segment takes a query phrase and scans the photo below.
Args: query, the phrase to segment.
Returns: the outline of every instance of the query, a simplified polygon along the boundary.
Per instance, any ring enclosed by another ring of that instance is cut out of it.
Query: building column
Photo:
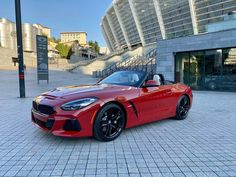
[[[198,27],[197,22],[196,11],[194,3],[194,0],[188,0],[189,4],[191,17],[193,29],[194,34],[197,35],[198,33]]]
[[[113,7],[119,23],[123,34],[127,45],[130,50],[131,50],[131,46],[129,42],[127,34],[123,23],[121,19],[121,17],[118,10],[117,5],[116,6],[115,2],[113,2]]]
[[[147,45],[146,44],[144,38],[143,30],[142,30],[140,22],[138,18],[138,16],[136,12],[134,4],[134,0],[128,0],[131,10],[132,14],[134,18],[135,23],[138,31],[139,36],[143,46]]]
[[[111,31],[113,35],[118,47],[121,48],[119,41],[116,34],[115,35],[115,31],[114,26],[113,26],[110,18],[109,15],[106,15],[107,20],[109,25],[111,29]]]
[[[153,0],[156,13],[159,24],[159,27],[161,31],[162,37],[164,39],[168,38],[166,37],[166,33],[164,23],[162,16],[161,9],[160,5],[159,0]]]
[[[106,41],[108,45],[109,49],[111,49],[111,51],[115,51],[114,47],[114,43],[113,45],[109,37],[108,32],[108,31],[104,25],[100,25],[102,26],[102,32]]]

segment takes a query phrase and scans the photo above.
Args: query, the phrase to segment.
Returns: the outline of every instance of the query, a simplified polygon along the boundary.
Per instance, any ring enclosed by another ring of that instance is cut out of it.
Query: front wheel
[[[117,105],[112,103],[105,106],[100,110],[95,119],[94,124],[93,130],[94,132],[94,136],[97,140],[102,141],[111,141],[117,138],[121,133],[124,128],[125,124],[125,115],[123,110]]]
[[[186,95],[182,95],[179,100],[178,103],[176,110],[176,115],[175,119],[179,120],[183,120],[183,119],[187,118],[189,112],[190,106],[190,102],[189,98]]]

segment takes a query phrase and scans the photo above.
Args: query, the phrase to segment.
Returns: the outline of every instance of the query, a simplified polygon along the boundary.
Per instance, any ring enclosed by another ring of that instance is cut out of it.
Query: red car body
[[[77,86],[71,86],[59,88],[45,93],[38,97],[33,101],[32,118],[33,123],[42,129],[51,133],[57,136],[70,137],[85,137],[93,136],[93,128],[94,120],[99,110],[105,105],[109,103],[116,103],[124,110],[126,117],[126,121],[125,128],[128,128],[167,118],[176,116],[176,109],[179,99],[182,95],[186,95],[189,98],[191,107],[192,101],[192,92],[190,88],[180,83],[174,83],[152,87],[138,87],[115,85],[105,84]],[[97,101],[84,108],[72,111],[65,111],[61,109],[61,105],[74,100],[87,97],[94,97],[98,98]],[[72,130],[65,128],[65,124],[71,120],[76,120],[78,123],[78,129]]]

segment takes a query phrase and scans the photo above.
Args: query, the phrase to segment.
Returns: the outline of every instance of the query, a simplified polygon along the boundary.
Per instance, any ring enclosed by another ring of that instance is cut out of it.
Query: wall
[[[217,32],[198,35],[173,39],[158,41],[157,48],[157,72],[160,73],[164,74],[167,80],[174,80],[175,72],[174,74],[175,68],[175,59],[174,54],[178,52],[191,51],[222,48],[236,47],[236,29],[232,29],[234,30],[229,30]]]

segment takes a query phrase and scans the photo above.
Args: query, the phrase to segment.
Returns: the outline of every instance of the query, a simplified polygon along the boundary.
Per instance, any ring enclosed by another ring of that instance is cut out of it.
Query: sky
[[[109,5],[111,4],[112,0],[21,0],[22,23],[39,23],[52,29],[52,36],[59,38],[60,36],[60,32],[69,31],[86,31],[88,35],[87,40],[97,40],[100,46],[106,46],[106,44],[101,31],[100,25],[101,19]],[[10,20],[15,22],[15,11],[14,0],[0,0],[0,17],[4,17]]]

